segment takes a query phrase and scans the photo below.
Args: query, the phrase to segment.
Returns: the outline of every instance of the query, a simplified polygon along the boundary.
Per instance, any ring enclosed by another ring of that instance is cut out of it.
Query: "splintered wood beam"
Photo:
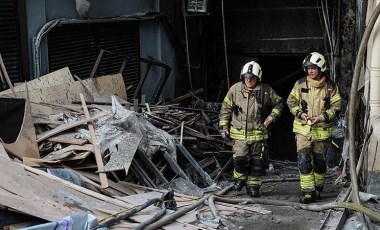
[[[233,161],[233,157],[231,157],[226,163],[223,167],[219,172],[215,178],[214,177],[214,181],[218,181],[218,180],[222,174],[223,172],[224,174],[224,172],[232,162]]]
[[[98,115],[91,118],[86,118],[86,119],[61,125],[53,129],[41,134],[37,136],[37,142],[40,142],[59,133],[86,123],[91,122],[98,119],[112,114],[112,112],[107,112],[109,113],[103,113]]]
[[[100,151],[100,150],[97,144],[95,132],[94,128],[93,123],[92,121],[88,121],[88,126],[91,137],[92,143],[94,147],[95,158],[98,170],[103,170],[104,165]],[[108,180],[105,172],[99,172],[99,176],[101,185],[102,188],[106,188],[110,185],[108,185]],[[91,119],[88,109],[86,105],[84,97],[82,93],[80,93],[80,98],[81,100],[84,113],[87,119]]]
[[[14,96],[16,97],[16,93],[9,77],[7,71],[5,67],[5,65],[2,58],[1,53],[0,55],[0,65],[3,73],[8,85],[10,88]]]
[[[179,143],[176,144],[177,147],[180,151],[191,164],[194,168],[204,180],[209,186],[213,185],[214,183],[210,176],[208,175],[198,163],[191,155],[183,145]]]
[[[187,181],[191,181],[187,176],[185,173],[176,162],[169,153],[165,151],[164,153],[164,157],[168,162],[171,168],[176,174],[182,178]]]
[[[191,97],[192,96],[196,94],[202,93],[204,90],[205,89],[201,88],[199,89],[198,89],[194,91],[178,97],[174,99],[169,102],[170,104],[174,104],[181,101]]]
[[[90,78],[94,78],[95,75],[97,70],[102,58],[103,54],[104,54],[104,50],[100,50],[100,51],[98,55],[97,59],[94,65],[90,75]]]
[[[168,183],[168,181],[158,169],[154,163],[142,152],[141,151],[137,151],[138,154],[142,159],[148,166],[153,172],[158,180],[159,180],[163,183]]]

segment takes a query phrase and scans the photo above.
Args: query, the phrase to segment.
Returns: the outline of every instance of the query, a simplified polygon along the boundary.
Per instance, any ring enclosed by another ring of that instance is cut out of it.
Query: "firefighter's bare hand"
[[[222,138],[226,139],[228,137],[229,133],[228,131],[222,131],[221,134]]]
[[[311,125],[313,125],[319,122],[320,122],[320,117],[316,116],[318,117],[312,117],[311,120]]]
[[[301,115],[301,119],[304,121],[305,121],[306,124],[308,120],[308,117],[306,113],[302,113]]]
[[[271,124],[274,120],[275,119],[271,116],[268,116],[264,122],[265,129],[266,128],[267,128],[269,124]]]

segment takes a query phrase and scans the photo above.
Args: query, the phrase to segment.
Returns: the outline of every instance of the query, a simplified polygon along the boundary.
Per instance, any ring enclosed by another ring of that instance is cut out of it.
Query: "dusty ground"
[[[240,229],[279,229],[283,230],[290,229],[319,229],[327,215],[327,211],[323,212],[314,212],[303,210],[297,210],[292,207],[286,207],[263,205],[261,206],[273,212],[270,214],[262,214],[251,212],[237,213],[226,217]],[[298,202],[300,194],[299,182],[297,181],[291,182],[276,182],[264,183],[261,189],[261,198],[267,199],[288,201],[293,202]],[[315,203],[322,204],[335,201],[343,186],[335,186],[333,182],[335,181],[336,177],[332,173],[327,179],[322,200]],[[227,197],[246,198],[250,198],[246,193],[245,188],[240,192],[230,192]]]

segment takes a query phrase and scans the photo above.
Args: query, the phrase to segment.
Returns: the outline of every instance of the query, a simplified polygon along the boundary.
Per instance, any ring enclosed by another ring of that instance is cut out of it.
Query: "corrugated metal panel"
[[[21,73],[21,62],[20,41],[19,24],[17,4],[17,0],[1,0],[0,3],[0,52],[2,56],[9,76],[12,82],[16,82],[23,81],[23,77]]]
[[[139,59],[140,55],[139,30],[139,23],[135,21],[131,22],[111,22],[91,24],[65,24],[55,28],[48,34],[49,64],[49,68],[50,72],[54,71],[67,66],[73,74],[83,79],[88,78],[96,61],[100,49],[112,52],[111,53],[105,52],[98,69],[97,75],[114,74],[118,72],[123,62],[123,57],[116,54],[126,55],[131,58],[123,72],[124,81],[126,86],[133,85],[133,87],[127,92],[128,98],[132,98],[133,93],[137,86],[140,79],[140,64]]]

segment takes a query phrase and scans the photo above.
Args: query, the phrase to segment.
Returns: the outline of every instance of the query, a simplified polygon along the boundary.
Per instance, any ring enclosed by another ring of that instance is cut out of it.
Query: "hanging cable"
[[[330,22],[329,18],[327,2],[325,0],[321,0],[321,6],[323,18],[324,25],[326,34],[327,34],[327,38],[330,49],[330,56],[329,58],[331,66],[331,72],[330,70],[331,76],[333,81],[335,81],[335,69],[334,50],[334,45],[331,36],[330,26]]]
[[[191,73],[191,69],[189,53],[188,35],[187,23],[186,12],[185,0],[183,0],[182,3],[182,10],[184,23],[185,33],[186,52],[187,63],[187,67],[189,80],[190,85],[190,89],[193,93],[193,87]]]
[[[318,9],[318,13],[321,25],[325,35],[327,35],[327,39],[326,38],[325,43],[326,52],[331,54],[326,56],[330,64],[331,70],[331,72],[330,70],[332,80],[335,81],[335,63],[334,54],[335,46],[335,42],[332,41],[330,29],[330,22],[328,12],[327,2],[326,1],[324,5],[324,0],[320,0],[321,5],[319,7],[319,0],[316,0],[317,7]],[[322,14],[321,16],[320,10],[321,8]],[[326,40],[327,40],[328,44],[326,44]],[[323,17],[323,22],[322,20]]]
[[[226,74],[227,86],[229,90],[230,87],[229,71],[228,64],[228,58],[227,51],[226,36],[225,23],[224,6],[224,0],[221,0],[221,6],[222,16],[223,30],[224,46],[225,56]]]
[[[336,79],[335,59],[334,55],[335,47],[336,46],[335,41],[333,38],[333,26],[331,22],[330,24],[330,18],[328,8],[328,0],[325,0],[325,11],[327,24],[329,39],[330,48],[331,64],[331,72],[332,80],[335,81]]]
[[[365,54],[368,41],[377,19],[380,13],[380,4],[378,4],[374,10],[369,21],[367,26],[363,34],[361,42],[359,47],[355,65],[354,73],[351,86],[350,93],[348,120],[349,151],[350,167],[351,180],[352,190],[352,198],[354,203],[360,204],[360,197],[359,199],[357,176],[355,168],[356,168],[355,147],[355,122],[357,113],[355,110],[355,105],[357,102],[357,93],[360,75]]]

